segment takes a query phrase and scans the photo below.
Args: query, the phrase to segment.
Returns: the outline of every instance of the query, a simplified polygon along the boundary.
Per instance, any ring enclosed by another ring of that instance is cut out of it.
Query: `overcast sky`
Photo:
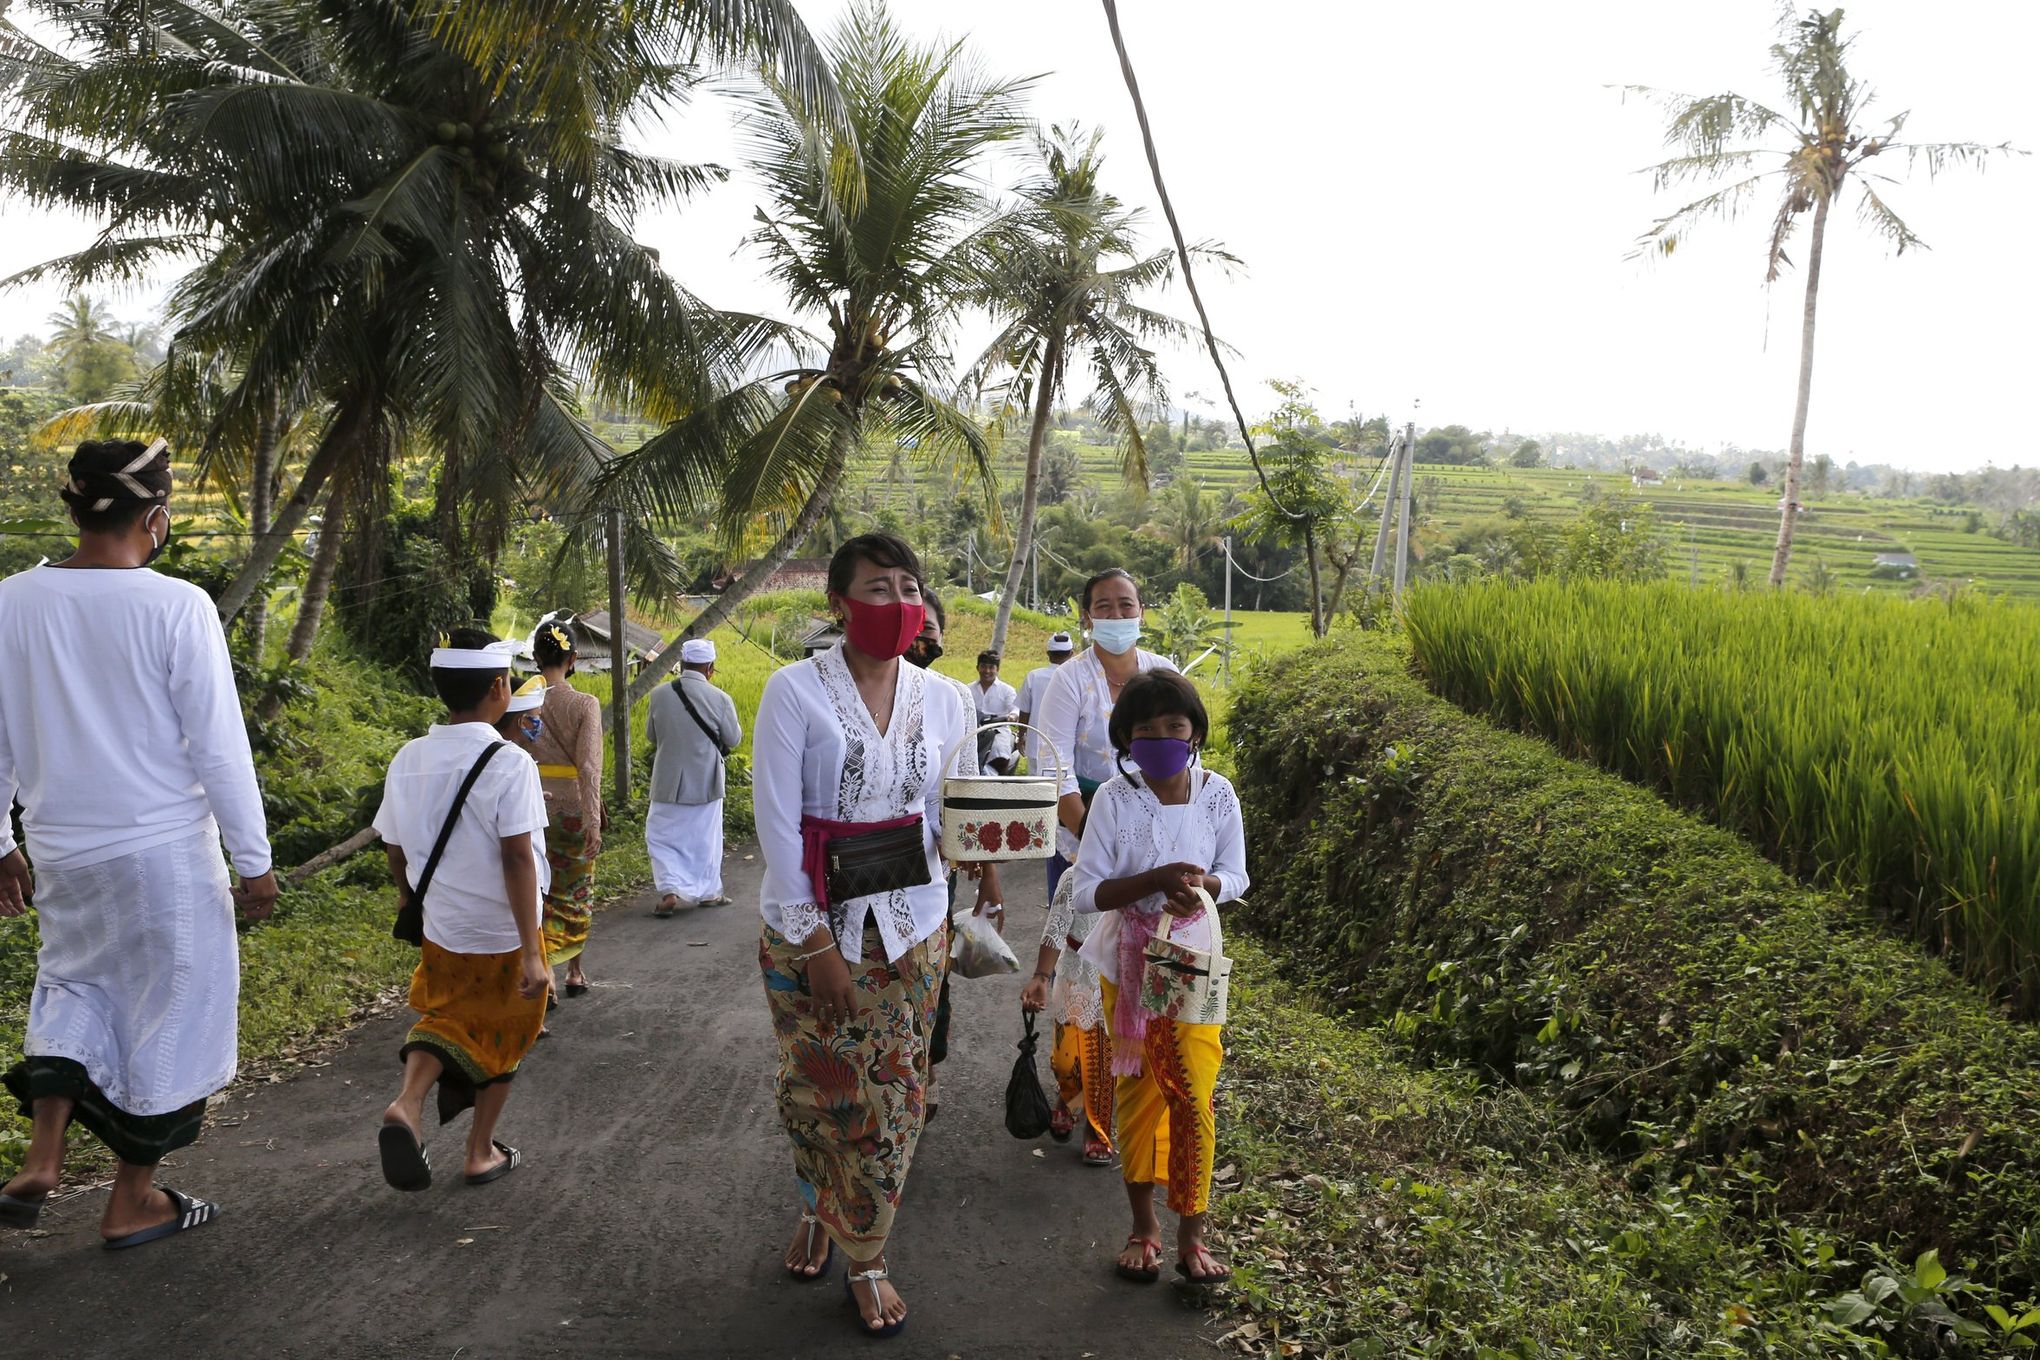
[[[1628,82],[1699,93],[1729,88],[1777,104],[1766,56],[1778,11],[1765,0],[1678,7],[1580,0],[1538,6],[1475,0],[1408,6],[1122,0],[1122,16],[1179,214],[1190,238],[1219,238],[1247,264],[1241,277],[1203,279],[1215,325],[1238,352],[1235,377],[1252,416],[1270,404],[1269,377],[1304,378],[1329,417],[1360,412],[1516,431],[1654,432],[1696,446],[1784,447],[1789,433],[1802,280],[1794,273],[1768,293],[1762,280],[1769,200],[1743,220],[1703,231],[1671,262],[1627,260],[1633,238],[1683,199],[1656,195],[1637,170],[1664,155],[1656,111],[1607,87]],[[1845,214],[1832,220],[1824,266],[1809,453],[1942,470],[2037,460],[2024,400],[2040,367],[2034,312],[2040,301],[2040,160],[2017,156],[1929,181],[1923,170],[1884,194],[1933,249],[1896,258]],[[1856,70],[1880,91],[1873,113],[1914,109],[1907,138],[2040,144],[2030,62],[2040,43],[2040,6],[2008,0],[1864,0],[1848,10]],[[954,0],[893,0],[910,31],[968,36],[984,64],[1001,73],[1042,75],[1032,106],[1043,121],[1080,120],[1107,128],[1108,185],[1130,203],[1154,205],[1133,118],[1096,0],[1039,0],[1025,6]],[[741,176],[680,212],[639,226],[682,282],[717,304],[779,312],[780,300],[737,247],[756,193]],[[0,274],[72,248],[84,229],[1,201]],[[654,150],[734,164],[726,105],[710,97],[647,138]],[[55,293],[27,289],[0,296],[0,332],[38,329]],[[1178,394],[1219,391],[1202,352],[1182,352],[1169,365]],[[823,34],[846,3],[815,0],[800,7]],[[139,317],[154,303],[148,292],[115,299],[116,310]],[[1188,317],[1188,299],[1176,291],[1163,305]]]

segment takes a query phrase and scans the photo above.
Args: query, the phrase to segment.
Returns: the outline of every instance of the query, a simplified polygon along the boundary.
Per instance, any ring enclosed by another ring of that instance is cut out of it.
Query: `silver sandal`
[[[855,1307],[858,1302],[854,1286],[860,1281],[869,1285],[876,1306],[883,1312],[882,1300],[878,1290],[878,1283],[889,1279],[889,1272],[883,1265],[867,1271],[846,1270],[846,1295]],[[863,1317],[859,1306],[858,1311],[858,1328],[861,1333],[873,1339],[892,1339],[904,1330],[907,1320],[904,1316],[893,1322],[887,1322],[875,1330]]]
[[[786,1266],[786,1272],[791,1278],[804,1282],[812,1282],[826,1277],[832,1268],[834,1247],[832,1239],[825,1238],[826,1245],[825,1256],[819,1267],[811,1274],[804,1269]],[[812,1262],[812,1246],[816,1235],[820,1230],[819,1218],[814,1214],[804,1212],[799,1221],[807,1228],[806,1255]]]

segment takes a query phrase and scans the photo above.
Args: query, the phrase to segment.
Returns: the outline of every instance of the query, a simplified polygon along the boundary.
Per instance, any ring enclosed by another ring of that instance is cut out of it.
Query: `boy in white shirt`
[[[465,628],[431,654],[432,683],[449,710],[447,721],[406,745],[392,762],[375,822],[403,897],[424,886],[422,955],[412,981],[410,1004],[420,1017],[400,1051],[405,1067],[403,1089],[385,1111],[379,1141],[384,1178],[397,1190],[424,1190],[432,1181],[423,1133],[423,1097],[436,1084],[441,1125],[471,1106],[475,1113],[466,1149],[465,1180],[472,1186],[496,1180],[519,1165],[520,1153],[493,1138],[513,1076],[542,1028],[550,976],[544,956],[533,836],[547,824],[538,772],[532,761],[500,740],[495,729],[510,703],[509,654],[486,633]]]

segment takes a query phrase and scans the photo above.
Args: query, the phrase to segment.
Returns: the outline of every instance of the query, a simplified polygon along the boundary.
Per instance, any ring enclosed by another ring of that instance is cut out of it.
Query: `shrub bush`
[[[1558,1102],[1582,1138],[1626,1158],[1639,1186],[1696,1176],[1736,1188],[1753,1210],[1819,1217],[1855,1237],[1969,1258],[1988,1281],[2016,1291],[2040,1276],[2040,1033],[2003,1017],[1938,963],[1886,935],[1846,898],[1801,887],[1735,837],[1668,807],[1654,795],[1461,712],[1411,678],[1406,644],[1393,636],[1359,635],[1271,661],[1237,692],[1230,725],[1258,883],[1239,915],[1317,982],[1389,1019],[1395,1032],[1432,1057],[1467,1061]]]

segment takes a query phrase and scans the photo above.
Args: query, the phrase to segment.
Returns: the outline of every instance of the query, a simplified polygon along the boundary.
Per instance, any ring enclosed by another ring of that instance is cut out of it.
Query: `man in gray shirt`
[[[659,898],[654,915],[670,918],[679,907],[718,906],[730,902],[722,890],[724,760],[743,740],[734,700],[712,684],[716,655],[715,644],[703,638],[683,642],[681,677],[654,690],[649,699],[646,736],[655,753],[645,834]]]

